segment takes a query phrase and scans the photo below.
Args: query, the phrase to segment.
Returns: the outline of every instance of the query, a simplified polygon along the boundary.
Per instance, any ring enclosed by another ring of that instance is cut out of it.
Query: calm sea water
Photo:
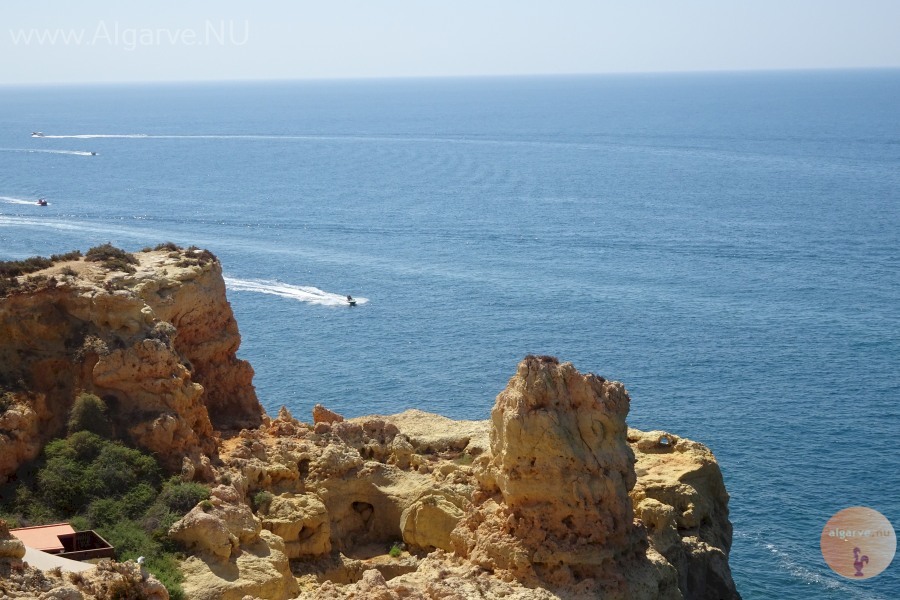
[[[413,406],[459,418],[483,419],[517,363],[527,353],[554,354],[580,368],[625,382],[632,395],[631,425],[668,430],[709,444],[721,463],[729,490],[736,537],[730,563],[744,598],[895,598],[900,596],[900,559],[878,578],[862,582],[841,579],[826,567],[819,550],[819,534],[830,515],[850,505],[872,506],[900,527],[900,408],[900,71],[102,87],[0,88],[0,259],[67,251],[109,241],[131,250],[169,240],[209,248],[222,259],[243,338],[241,354],[255,366],[258,395],[271,413],[283,404],[303,418],[318,401],[346,415],[396,412]],[[354,309],[339,304],[342,293],[368,300]],[[44,209],[31,204],[42,195],[51,203]]]

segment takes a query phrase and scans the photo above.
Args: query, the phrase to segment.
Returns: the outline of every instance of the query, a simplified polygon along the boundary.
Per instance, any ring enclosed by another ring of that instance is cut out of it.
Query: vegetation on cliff
[[[31,257],[23,260],[13,261],[0,261],[0,277],[15,277],[32,273],[48,268],[58,262],[70,261],[80,259],[82,255],[80,251],[76,250],[63,254],[55,254],[48,258],[40,256]]]
[[[139,264],[134,255],[114,246],[110,242],[89,249],[84,255],[78,250],[65,253],[52,255],[48,258],[41,256],[35,256],[21,260],[5,261],[0,261],[0,298],[16,290],[29,291],[49,282],[47,276],[38,276],[26,278],[22,283],[18,278],[50,268],[57,263],[74,261],[82,259],[91,262],[100,262],[105,269],[122,271],[126,273],[134,273],[137,269],[132,265]]]
[[[92,262],[100,262],[107,270],[117,270],[133,274],[136,270],[133,265],[138,264],[137,259],[131,254],[114,246],[110,242],[90,249],[89,249],[85,256],[85,260]]]
[[[28,290],[49,281],[46,277],[42,276],[27,277],[23,283],[19,282],[18,277],[41,271],[48,268],[59,262],[65,262],[80,259],[82,255],[80,251],[76,250],[63,254],[55,254],[48,258],[40,256],[36,256],[21,260],[11,261],[0,261],[0,297],[6,296],[9,292],[21,289]]]
[[[22,526],[68,521],[77,529],[95,529],[115,547],[117,559],[121,561],[145,557],[145,566],[165,584],[172,598],[184,597],[179,584],[183,579],[177,567],[179,547],[167,537],[168,528],[199,502],[209,497],[209,489],[201,484],[183,482],[177,477],[166,479],[156,459],[150,455],[97,434],[108,430],[103,401],[93,395],[81,393],[69,417],[70,436],[50,441],[37,460],[20,468],[16,484],[8,484],[0,497],[0,511],[8,522]]]

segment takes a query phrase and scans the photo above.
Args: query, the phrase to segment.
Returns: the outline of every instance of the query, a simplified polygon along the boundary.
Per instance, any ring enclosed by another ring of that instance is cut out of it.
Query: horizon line
[[[515,79],[538,78],[591,77],[683,75],[709,75],[781,73],[880,71],[900,70],[900,65],[886,66],[820,67],[792,67],[729,69],[693,69],[662,71],[616,71],[594,72],[478,74],[412,75],[305,77],[216,78],[204,79],[154,79],[59,81],[0,82],[0,87],[79,86],[205,84],[254,83],[336,82],[362,82],[430,80],[477,79]]]

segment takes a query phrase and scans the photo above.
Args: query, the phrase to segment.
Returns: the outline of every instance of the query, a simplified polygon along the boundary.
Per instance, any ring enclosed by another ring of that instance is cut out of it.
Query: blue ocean
[[[240,355],[254,365],[259,398],[271,414],[284,405],[303,419],[317,402],[348,416],[395,412],[414,407],[458,418],[484,419],[521,358],[530,353],[555,355],[580,369],[623,381],[632,396],[631,426],[665,430],[708,444],[719,459],[730,494],[734,537],[731,566],[744,599],[892,599],[900,597],[900,558],[880,576],[863,581],[844,579],[827,568],[819,548],[820,533],[830,515],[850,506],[871,506],[900,525],[900,70],[754,73],[0,88],[0,260],[86,249],[107,241],[132,251],[167,241],[208,248],[221,259],[243,339]],[[360,300],[352,309],[340,300],[348,293]]]

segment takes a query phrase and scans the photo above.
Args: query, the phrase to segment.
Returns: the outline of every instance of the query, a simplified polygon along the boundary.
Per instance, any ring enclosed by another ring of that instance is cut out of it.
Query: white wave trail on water
[[[7,203],[13,204],[30,205],[37,205],[37,200],[35,199],[30,200],[26,199],[3,196],[0,196],[0,201]],[[48,201],[48,205],[50,204]]]
[[[38,139],[46,138],[49,139],[85,139],[108,138],[140,138],[155,137],[144,134],[78,134],[76,135],[54,135],[32,136]]]
[[[293,140],[316,141],[384,142],[448,143],[453,144],[528,145],[570,145],[565,143],[549,142],[526,142],[518,140],[499,140],[475,138],[454,138],[366,135],[278,134],[149,134],[142,133],[121,134],[74,134],[31,136],[37,139],[185,139],[212,140]]]
[[[40,149],[0,148],[0,151],[10,152],[33,153],[62,154],[60,155],[90,156],[94,155],[90,151],[68,150]]]
[[[224,278],[227,289],[235,291],[247,291],[273,295],[312,304],[326,306],[348,306],[346,295],[328,292],[312,286],[299,286],[271,280],[248,280],[238,279],[226,276]],[[355,297],[357,304],[361,305],[368,302],[368,298]]]
[[[839,575],[825,569],[820,570],[810,565],[808,560],[798,557],[795,552],[778,546],[761,534],[757,533],[736,533],[735,537],[749,540],[753,544],[763,546],[773,557],[774,566],[779,570],[786,571],[812,588],[818,587],[832,593],[838,594],[843,598],[855,600],[888,600],[884,597],[866,590],[855,589],[852,584],[845,583]]]

